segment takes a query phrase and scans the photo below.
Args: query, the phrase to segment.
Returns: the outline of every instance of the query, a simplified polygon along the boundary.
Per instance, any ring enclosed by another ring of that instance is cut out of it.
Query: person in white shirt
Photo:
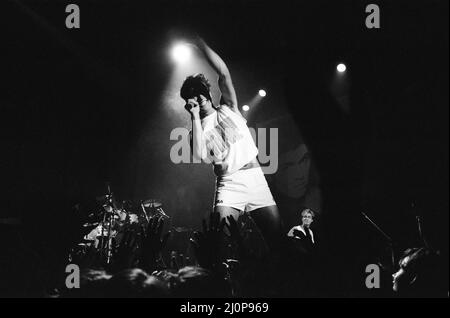
[[[311,247],[315,245],[314,234],[310,227],[313,222],[315,214],[311,209],[304,209],[301,213],[302,220],[302,224],[292,227],[287,234],[288,237],[295,238],[301,240],[306,243],[306,246]]]
[[[194,162],[203,162],[212,163],[216,177],[216,187],[214,205],[214,212],[219,213],[221,218],[232,216],[236,219],[243,213],[249,212],[262,233],[268,246],[272,248],[281,235],[281,220],[278,209],[261,168],[257,159],[258,151],[247,125],[238,108],[236,93],[232,82],[230,73],[224,61],[200,38],[195,38],[193,43],[210,65],[219,74],[218,85],[221,93],[220,106],[213,105],[209,82],[203,74],[197,74],[186,78],[179,93],[186,103],[185,108],[191,116],[192,123],[191,142]]]

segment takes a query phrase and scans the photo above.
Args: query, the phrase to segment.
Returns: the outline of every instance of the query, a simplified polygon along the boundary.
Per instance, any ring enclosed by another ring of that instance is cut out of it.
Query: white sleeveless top
[[[246,121],[242,116],[234,112],[227,105],[222,105],[217,108],[215,112],[201,119],[207,155],[208,159],[213,162],[214,171],[217,176],[222,176],[229,175],[237,171],[245,165],[253,160],[258,154],[258,150],[247,126]]]

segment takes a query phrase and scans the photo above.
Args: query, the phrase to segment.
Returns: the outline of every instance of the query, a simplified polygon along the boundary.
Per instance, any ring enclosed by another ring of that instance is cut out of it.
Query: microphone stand
[[[384,232],[377,224],[373,221],[363,212],[361,212],[361,213],[368,222],[387,240],[391,251],[391,255],[392,269],[396,268],[395,267],[395,254],[393,245],[394,243],[391,237]]]
[[[416,216],[416,218],[418,229],[419,235],[426,249],[430,249],[430,247],[423,233],[422,228],[421,220],[420,216]]]

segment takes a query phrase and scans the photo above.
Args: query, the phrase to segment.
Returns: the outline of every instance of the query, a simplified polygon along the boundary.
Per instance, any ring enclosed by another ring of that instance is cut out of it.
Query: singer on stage
[[[193,43],[198,49],[209,64],[218,73],[218,85],[221,93],[220,104],[214,106],[210,90],[210,85],[204,74],[197,74],[187,77],[181,88],[180,95],[186,102],[185,108],[191,116],[192,122],[191,144],[195,161],[212,162],[216,176],[216,184],[214,204],[214,212],[219,213],[222,218],[230,215],[237,219],[241,213],[249,213],[261,231],[269,247],[273,248],[279,241],[281,229],[281,221],[278,209],[267,183],[263,172],[257,160],[258,150],[247,126],[246,121],[240,113],[235,90],[228,67],[219,55],[215,52],[200,38],[196,38]]]

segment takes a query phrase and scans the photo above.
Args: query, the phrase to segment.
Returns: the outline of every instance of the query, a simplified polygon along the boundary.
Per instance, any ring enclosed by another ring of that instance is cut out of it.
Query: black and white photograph
[[[0,4],[1,27],[0,162],[0,298],[72,299],[77,298],[121,298],[170,299],[170,311],[208,315],[276,312],[275,299],[290,299],[291,305],[303,298],[449,298],[449,2],[445,0],[386,1],[332,0],[2,0]]]

